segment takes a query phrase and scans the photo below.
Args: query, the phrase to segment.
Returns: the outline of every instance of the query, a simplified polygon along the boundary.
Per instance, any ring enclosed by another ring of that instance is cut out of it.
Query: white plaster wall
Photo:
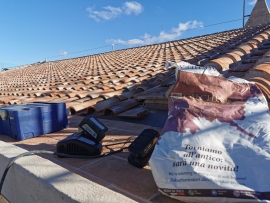
[[[134,202],[134,201],[123,195],[95,183],[71,172],[57,165],[46,159],[32,154],[31,156],[23,157],[17,160],[11,167],[5,180],[2,192],[3,194],[10,203],[53,203],[73,203],[77,202],[84,203],[114,203],[125,203]],[[13,145],[0,141],[0,177],[1,177],[5,168],[9,161],[9,159],[27,151]]]

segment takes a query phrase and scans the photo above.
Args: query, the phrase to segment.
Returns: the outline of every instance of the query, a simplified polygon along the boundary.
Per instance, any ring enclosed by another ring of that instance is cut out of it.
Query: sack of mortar
[[[169,96],[169,114],[162,133],[149,162],[156,183],[160,192],[172,198],[186,202],[210,203],[263,202],[270,202],[270,119],[268,106],[265,98],[260,90],[255,84],[239,78],[225,78],[214,69],[210,67],[203,68],[184,64],[177,73],[177,81]]]

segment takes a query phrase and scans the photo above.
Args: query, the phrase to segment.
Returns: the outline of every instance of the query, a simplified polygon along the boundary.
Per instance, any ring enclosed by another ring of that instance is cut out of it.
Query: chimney
[[[270,22],[270,14],[268,6],[266,0],[257,0],[257,1],[254,7],[246,24],[245,23],[245,28],[249,27],[253,27],[257,26],[261,24],[269,24]]]

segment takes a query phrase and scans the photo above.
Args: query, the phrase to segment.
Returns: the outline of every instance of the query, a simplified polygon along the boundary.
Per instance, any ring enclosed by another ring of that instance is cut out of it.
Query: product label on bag
[[[218,198],[225,198],[227,202],[243,202],[243,200],[253,202],[270,202],[270,178],[269,174],[270,162],[270,121],[269,110],[264,97],[256,85],[242,79],[232,78],[228,80],[222,76],[216,74],[212,75],[213,69],[209,73],[205,67],[205,70],[200,69],[194,72],[190,70],[179,70],[178,80],[173,89],[169,101],[169,115],[160,138],[151,157],[150,162],[151,169],[156,182],[161,192],[179,200],[197,202],[218,202]]]

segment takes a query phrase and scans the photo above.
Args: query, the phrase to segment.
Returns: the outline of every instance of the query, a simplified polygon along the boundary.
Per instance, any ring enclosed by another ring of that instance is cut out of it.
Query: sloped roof
[[[270,97],[268,93],[269,89],[269,67],[258,68],[252,69],[255,64],[262,63],[263,54],[267,52],[270,47],[269,37],[270,33],[269,25],[263,25],[244,29],[238,29],[192,38],[145,46],[99,54],[64,60],[42,63],[3,72],[0,73],[0,98],[1,106],[12,104],[18,104],[38,101],[51,102],[57,102],[61,101],[65,102],[73,115],[79,112],[106,114],[111,114],[126,117],[139,117],[143,116],[147,113],[145,107],[166,109],[166,92],[175,81],[174,73],[174,69],[167,70],[164,66],[167,61],[177,62],[186,61],[200,66],[209,65],[213,66],[221,72],[226,71],[226,77],[233,75],[247,78],[259,83],[266,89],[264,93]],[[256,75],[254,72],[263,72],[263,74]]]

